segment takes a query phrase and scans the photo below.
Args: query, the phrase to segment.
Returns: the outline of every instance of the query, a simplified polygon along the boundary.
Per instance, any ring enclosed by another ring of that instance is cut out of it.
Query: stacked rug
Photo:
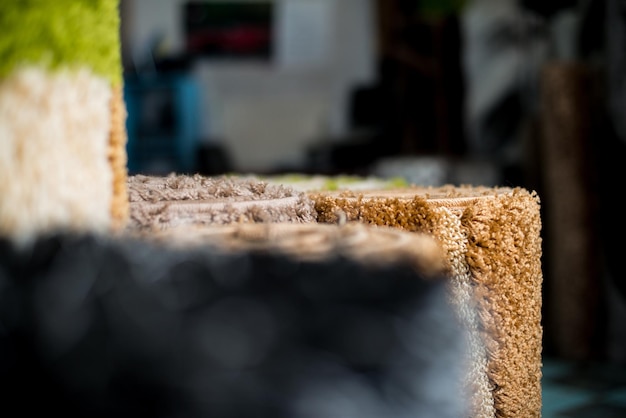
[[[159,230],[188,225],[207,225],[237,223],[278,222],[293,223],[316,222],[316,215],[312,200],[304,193],[283,185],[271,184],[255,178],[243,178],[228,176],[213,177],[172,174],[168,176],[151,176],[137,175],[129,177],[128,182],[130,213],[128,230]]]
[[[458,189],[436,191],[391,187],[369,180],[335,178],[316,188],[310,182],[300,188],[261,179],[172,175],[164,177],[127,176],[125,118],[120,53],[118,0],[0,2],[0,223],[0,383],[5,409],[26,415],[61,414],[66,417],[279,417],[344,418],[383,417],[537,416],[540,405],[540,310],[539,223],[536,196],[522,190]],[[353,190],[339,195],[327,190]],[[374,225],[350,225],[351,220]]]
[[[440,245],[432,237],[421,234],[411,234],[394,228],[382,227],[369,227],[361,224],[337,225],[310,223],[306,224],[280,223],[256,224],[252,223],[206,226],[196,226],[172,228],[156,232],[140,233],[138,237],[177,248],[191,248],[201,246],[214,246],[231,251],[252,250],[267,252],[275,252],[296,257],[302,260],[316,261],[330,257],[340,256],[354,259],[365,265],[391,265],[397,262],[413,265],[416,270],[427,276],[444,275],[446,267]]]
[[[519,188],[453,187],[421,188],[386,180],[352,177],[250,178],[171,175],[165,177],[127,176],[125,117],[119,31],[119,0],[0,1],[0,258],[0,385],[7,410],[18,408],[23,414],[60,413],[64,416],[299,417],[539,417],[541,409],[541,224],[538,195]]]
[[[353,192],[347,191],[331,191],[312,194],[319,221],[331,223],[356,221],[372,225],[392,226],[409,231],[416,231],[431,234],[441,245],[446,255],[448,268],[454,279],[451,288],[453,301],[458,307],[457,312],[466,329],[470,330],[468,368],[466,389],[472,398],[472,417],[539,417],[541,413],[541,360],[542,338],[541,313],[542,300],[541,239],[541,224],[539,199],[536,193],[519,188],[458,187],[446,186],[433,188],[415,187],[391,190]]]
[[[539,200],[536,194],[520,188],[463,187],[393,187],[391,183],[378,190],[371,179],[355,178],[339,183],[337,177],[276,177],[268,179],[236,176],[213,178],[170,175],[166,178],[138,176],[129,179],[132,230],[143,232],[143,236],[164,239],[169,242],[202,241],[206,243],[217,240],[228,246],[243,242],[248,249],[253,241],[258,249],[290,250],[302,255],[309,249],[314,253],[323,247],[318,231],[311,238],[306,231],[325,223],[349,226],[355,222],[428,234],[436,240],[445,254],[447,272],[453,277],[448,289],[458,319],[466,330],[465,397],[471,400],[471,418],[539,416],[541,409],[541,288],[542,280]],[[376,245],[363,247],[390,254],[400,249],[391,242],[380,242]],[[272,227],[256,225],[245,231],[241,229],[241,223],[273,223]],[[218,224],[232,225],[216,234],[216,229],[202,227]],[[415,258],[419,259],[422,249],[418,247]],[[299,192],[292,188],[292,184],[299,184]],[[277,242],[282,242],[283,248],[275,248]],[[302,225],[283,225],[285,221]],[[355,185],[355,190],[348,190],[349,184]],[[297,239],[292,237],[295,226]]]
[[[122,70],[120,52],[118,0],[57,0],[51,1],[4,1],[0,3],[0,133],[0,234],[25,242],[40,233],[60,229],[107,231],[124,225],[127,215],[125,106],[122,94]]]
[[[235,418],[239,417],[298,418],[389,418],[422,417],[455,418],[467,416],[465,399],[459,395],[465,353],[464,334],[447,296],[447,279],[439,246],[431,237],[365,226],[244,224],[223,226],[170,228],[148,238],[64,234],[38,237],[28,250],[0,239],[0,389],[3,394],[3,411],[18,411],[25,416],[48,414],[69,417],[128,417]]]

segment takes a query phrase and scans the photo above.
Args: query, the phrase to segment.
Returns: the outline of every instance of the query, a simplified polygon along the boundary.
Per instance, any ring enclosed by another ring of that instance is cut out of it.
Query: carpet
[[[89,2],[60,0],[53,2],[3,2],[0,6],[0,27],[4,28],[0,48],[0,176],[0,234],[12,236],[15,241],[25,242],[56,229],[105,232],[123,228],[127,218],[125,109],[122,93],[122,70],[119,31],[120,25],[119,0],[96,0]]]
[[[312,202],[304,192],[297,191],[287,186],[270,184],[255,178],[241,178],[230,176],[211,177],[196,175],[195,176],[172,174],[168,176],[152,176],[138,175],[130,176],[128,180],[130,219],[127,226],[127,230],[158,230],[187,225],[202,225],[237,223],[276,222],[291,222],[300,223],[316,221],[316,213]]]
[[[318,225],[279,226],[284,230],[272,242],[292,242],[295,236],[317,237],[328,243],[327,252],[313,257],[278,250],[287,244],[257,248],[254,237],[266,225],[240,225],[240,237],[246,235],[252,245],[228,249],[202,243],[208,232],[196,244],[124,237],[64,234],[38,237],[29,248],[18,247],[5,239],[0,239],[0,384],[3,395],[2,411],[18,411],[25,416],[47,414],[69,417],[97,417],[265,418],[401,418],[410,417],[457,418],[464,415],[465,401],[459,396],[464,345],[462,330],[449,303],[438,246],[427,237],[400,236],[396,230],[390,232]],[[365,234],[382,241],[417,243],[423,250],[423,269],[414,263],[415,253],[404,259],[393,252],[394,261],[373,257],[377,244],[370,246],[371,254],[362,259],[367,242],[357,238]],[[236,239],[228,225],[219,233]],[[319,228],[297,231],[292,228]]]
[[[471,331],[469,369],[467,384],[468,393],[473,397],[473,417],[539,417],[541,413],[541,358],[543,329],[541,323],[542,292],[540,200],[536,193],[520,188],[498,188],[462,186],[438,187],[411,187],[394,190],[352,192],[346,191],[322,192],[311,194],[320,222],[336,223],[341,219],[375,225],[389,226],[431,234],[440,242],[446,254],[449,270],[454,278],[451,288],[452,299],[460,308],[458,312],[465,326]]]

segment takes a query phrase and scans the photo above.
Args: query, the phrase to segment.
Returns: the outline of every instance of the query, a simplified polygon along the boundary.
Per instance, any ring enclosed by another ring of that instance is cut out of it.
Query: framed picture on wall
[[[233,1],[189,1],[184,3],[183,22],[185,44],[188,54],[196,56],[215,58],[259,59],[268,60],[272,59],[273,43],[273,29],[274,3],[270,1],[265,2]]]

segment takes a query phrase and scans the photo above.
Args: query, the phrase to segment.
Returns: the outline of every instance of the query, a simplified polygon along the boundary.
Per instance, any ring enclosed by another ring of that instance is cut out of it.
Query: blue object
[[[190,173],[196,170],[196,154],[200,137],[199,126],[199,87],[193,78],[187,74],[169,73],[157,74],[126,77],[124,92],[128,115],[126,123],[128,136],[127,149],[129,174],[165,174],[171,172]]]

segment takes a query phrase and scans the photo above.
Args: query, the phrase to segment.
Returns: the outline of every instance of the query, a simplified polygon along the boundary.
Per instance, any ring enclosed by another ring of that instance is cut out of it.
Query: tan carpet
[[[128,221],[129,217],[129,200],[127,186],[127,155],[126,151],[127,135],[125,123],[127,115],[122,89],[120,86],[113,89],[110,107],[111,107],[111,116],[109,140],[108,158],[113,174],[113,193],[111,205],[111,209],[112,225],[115,231],[123,229]]]
[[[541,359],[542,339],[541,312],[541,288],[543,277],[541,267],[541,234],[540,201],[536,193],[519,188],[447,187],[425,188],[416,187],[393,190],[354,192],[323,192],[312,194],[320,222],[336,223],[342,219],[427,233],[434,236],[444,248],[449,268],[455,277],[450,295],[458,306],[461,319],[474,334],[469,343],[474,352],[469,360],[468,390],[473,396],[473,417],[539,417],[541,413]]]
[[[397,253],[406,256],[415,243],[397,244],[406,233],[386,241],[375,238],[380,232],[375,228],[383,228],[389,238],[389,229],[399,229],[432,236],[443,252],[446,272],[451,273],[450,298],[457,308],[458,317],[468,331],[467,372],[465,382],[466,396],[471,399],[471,418],[514,417],[539,417],[541,412],[541,287],[543,278],[541,268],[541,225],[539,197],[535,193],[519,188],[455,187],[426,188],[413,186],[393,189],[352,191],[300,192],[279,184],[271,184],[252,178],[185,176],[172,175],[167,177],[132,176],[128,179],[132,230],[180,243],[218,239],[224,245],[243,245],[297,253],[303,256],[314,256],[320,251],[328,251],[328,243],[336,250],[342,246],[323,234],[315,222],[343,225],[343,231],[356,231],[354,224],[363,223],[369,225],[352,236],[364,259]],[[235,223],[272,223],[276,225],[252,226],[245,230]],[[418,246],[413,255],[416,260],[423,260],[423,248]],[[216,239],[214,225],[229,224],[231,229],[221,229]],[[307,224],[286,226],[284,222]]]

